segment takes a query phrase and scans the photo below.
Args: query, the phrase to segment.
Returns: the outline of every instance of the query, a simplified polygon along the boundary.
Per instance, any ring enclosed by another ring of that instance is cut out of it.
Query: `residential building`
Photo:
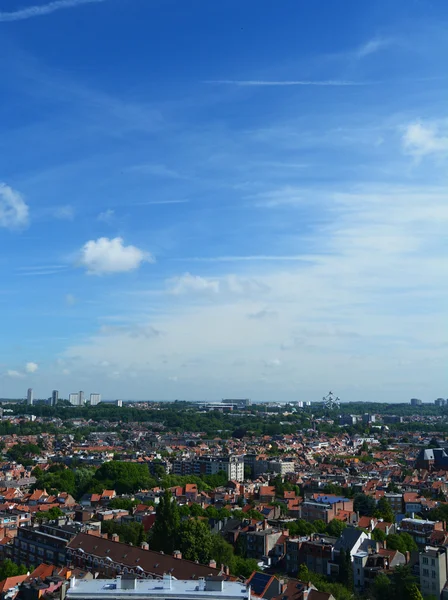
[[[394,513],[395,514],[399,514],[403,512],[403,494],[399,493],[392,493],[387,492],[383,495],[389,502]],[[404,512],[409,512],[406,508]]]
[[[39,564],[43,562],[57,566],[62,566],[66,564],[66,549],[71,539],[75,538],[76,532],[76,527],[65,526],[61,527],[50,525],[42,525],[37,528],[33,527],[19,527],[11,549],[11,559],[18,564],[33,565]]]
[[[271,574],[254,571],[247,581],[246,583],[251,589],[251,595],[254,595],[265,600],[271,600],[283,592],[285,592],[288,584],[283,580],[279,579],[275,576]]]
[[[398,530],[398,532],[405,532],[410,534],[414,539],[418,545],[422,545],[429,544],[431,537],[435,531],[444,531],[443,522],[409,518],[405,518],[400,523]]]
[[[439,407],[443,407],[447,404],[447,400],[443,398],[439,398],[434,401],[435,405]]]
[[[247,398],[243,399],[222,399],[222,404],[228,405],[232,405],[236,408],[244,409],[250,407],[251,405],[251,400]]]
[[[33,394],[33,390],[32,388],[28,388],[27,393],[27,405],[29,406],[33,405],[34,396]]]
[[[389,550],[378,546],[376,551],[371,548],[357,552],[353,558],[353,576],[354,586],[356,590],[363,590],[370,587],[379,573],[387,574],[394,568],[399,565],[404,565],[406,562],[406,558],[403,554],[396,550]]]
[[[58,402],[59,398],[59,394],[58,390],[53,390],[51,398],[51,404],[52,406],[56,406]]]
[[[112,534],[112,540],[84,533],[80,533],[70,541],[67,547],[67,566],[72,565],[79,568],[89,570],[93,569],[101,575],[107,577],[115,577],[119,575],[135,574],[160,579],[165,573],[169,573],[178,580],[222,575],[226,571],[226,567],[216,568],[216,564],[203,565],[183,559],[180,552],[175,552],[173,556],[150,550],[148,544],[142,544],[142,547],[131,546],[118,541],[118,535]]]
[[[273,528],[266,528],[266,521],[265,521],[261,530],[255,526],[250,525],[248,531],[243,531],[239,534],[238,541],[244,548],[244,555],[248,558],[252,558],[260,560],[264,557],[267,557],[278,541],[284,533],[281,529]]]
[[[300,546],[298,554],[298,564],[305,564],[309,570],[324,576],[330,575],[331,571],[331,564],[335,562],[334,541],[327,538],[316,539],[304,541]]]
[[[212,576],[180,580],[175,578],[170,574],[164,574],[161,580],[149,579],[140,579],[135,576],[118,576],[113,579],[105,579],[81,580],[73,577],[67,595],[67,600],[172,600],[211,600],[250,600],[251,595],[250,586],[234,581],[228,581],[224,577]]]
[[[419,453],[417,457],[415,465],[417,469],[436,470],[448,470],[448,454],[444,448],[440,448],[426,449],[423,448]]]
[[[228,479],[240,482],[244,480],[244,455],[232,455],[230,456],[202,456],[192,459],[182,459],[173,461],[173,473],[177,475],[188,475],[192,474],[203,475],[213,475],[221,472],[225,472]]]
[[[99,404],[101,401],[101,395],[97,393],[91,393],[90,396],[90,404],[91,406],[95,406]]]
[[[69,403],[74,406],[79,406],[80,404],[79,397],[79,393],[70,393],[69,396]]]
[[[353,500],[337,496],[323,495],[315,495],[312,499],[306,500],[302,503],[300,508],[301,518],[309,522],[312,522],[316,520],[322,520],[326,523],[328,523],[337,516],[339,511],[344,511],[353,514],[354,519],[356,515],[353,511]]]
[[[418,406],[422,405],[422,401],[421,399],[413,398],[410,401],[411,406],[417,407]]]
[[[79,391],[79,405],[83,406],[85,402],[85,395],[83,390]]]
[[[420,588],[423,596],[433,596],[440,598],[441,593],[447,582],[447,547],[435,547],[427,546],[420,554],[419,562],[420,570]]]

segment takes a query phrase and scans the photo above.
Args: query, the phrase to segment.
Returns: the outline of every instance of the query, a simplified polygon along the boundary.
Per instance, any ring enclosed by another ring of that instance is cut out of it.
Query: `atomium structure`
[[[329,410],[338,409],[340,408],[340,398],[334,395],[332,391],[330,391],[327,395],[323,397],[322,401],[325,408]]]

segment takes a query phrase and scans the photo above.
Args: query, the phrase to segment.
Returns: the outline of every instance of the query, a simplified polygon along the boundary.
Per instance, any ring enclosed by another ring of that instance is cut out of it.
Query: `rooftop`
[[[162,580],[148,579],[138,579],[134,577],[109,579],[80,580],[72,578],[70,588],[67,593],[67,598],[75,600],[79,599],[86,600],[92,599],[121,597],[140,599],[160,598],[166,599],[221,598],[225,600],[233,600],[237,598],[243,600],[250,600],[250,588],[238,582],[225,581],[220,577],[210,577],[193,580],[177,580],[168,575],[164,575]]]

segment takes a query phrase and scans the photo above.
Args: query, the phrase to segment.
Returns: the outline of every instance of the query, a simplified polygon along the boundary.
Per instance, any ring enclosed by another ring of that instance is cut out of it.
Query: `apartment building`
[[[399,493],[387,493],[387,491],[384,495],[385,499],[388,500],[391,506],[394,513],[394,514],[398,514],[403,513],[403,494]],[[407,508],[406,511],[404,512],[407,512]]]
[[[244,547],[244,552],[247,558],[253,558],[259,560],[269,555],[276,545],[278,540],[286,533],[283,530],[275,528],[266,528],[266,521],[265,521],[262,528],[258,528],[255,526],[250,526],[248,531],[244,531],[239,534],[238,543]]]
[[[333,496],[323,496],[317,495],[311,499],[307,500],[302,503],[300,508],[301,518],[309,522],[312,522],[316,520],[322,520],[326,523],[328,523],[337,516],[339,511],[345,511],[349,513],[353,513],[353,500],[341,497]]]
[[[79,533],[67,546],[67,566],[74,566],[85,570],[98,572],[100,576],[115,578],[119,575],[137,575],[141,577],[160,579],[165,573],[169,573],[178,580],[222,575],[226,568],[216,568],[216,564],[203,565],[183,559],[180,552],[176,552],[173,556],[150,550],[148,544],[144,544],[140,547],[132,546],[118,541],[118,535],[114,534],[112,540],[83,533]]]
[[[146,579],[139,579],[135,576],[118,576],[113,579],[80,580],[72,577],[70,588],[67,592],[67,600],[179,600],[203,600],[212,598],[216,600],[250,600],[250,587],[235,581],[227,581],[224,577],[210,576],[192,579],[177,580],[169,574],[164,574],[162,580]]]
[[[429,545],[432,534],[436,531],[444,531],[443,522],[439,521],[421,520],[420,519],[404,518],[400,523],[398,530],[400,532],[405,532],[410,534],[414,539],[418,545]]]
[[[423,596],[435,596],[439,599],[447,581],[447,547],[436,547],[426,546],[424,550],[420,553],[420,587]]]
[[[21,527],[17,530],[17,534],[9,551],[11,559],[18,564],[33,565],[39,564],[43,562],[57,566],[64,566],[66,563],[66,549],[69,543],[75,536],[77,532],[77,528],[69,525],[60,527],[51,525],[42,525],[37,528],[31,527]]]
[[[173,473],[177,475],[214,475],[220,472],[225,472],[228,479],[241,482],[244,480],[244,455],[232,455],[230,456],[201,456],[191,459],[178,459],[173,462]]]

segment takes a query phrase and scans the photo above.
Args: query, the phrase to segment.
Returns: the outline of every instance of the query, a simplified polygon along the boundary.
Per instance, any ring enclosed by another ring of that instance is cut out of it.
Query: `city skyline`
[[[0,87],[5,117],[0,125],[0,250],[2,257],[0,387],[2,397],[23,397],[24,390],[101,389],[105,398],[201,399],[246,396],[259,400],[320,400],[323,389],[337,388],[342,401],[369,400],[408,402],[413,396],[429,401],[446,396],[448,347],[443,324],[447,320],[448,264],[446,259],[448,127],[446,66],[448,6],[443,0],[426,3],[380,0],[369,7],[352,0],[343,4],[287,2],[279,6],[256,2],[151,3],[144,0],[44,2],[23,1],[19,9],[11,4],[0,9]]]

